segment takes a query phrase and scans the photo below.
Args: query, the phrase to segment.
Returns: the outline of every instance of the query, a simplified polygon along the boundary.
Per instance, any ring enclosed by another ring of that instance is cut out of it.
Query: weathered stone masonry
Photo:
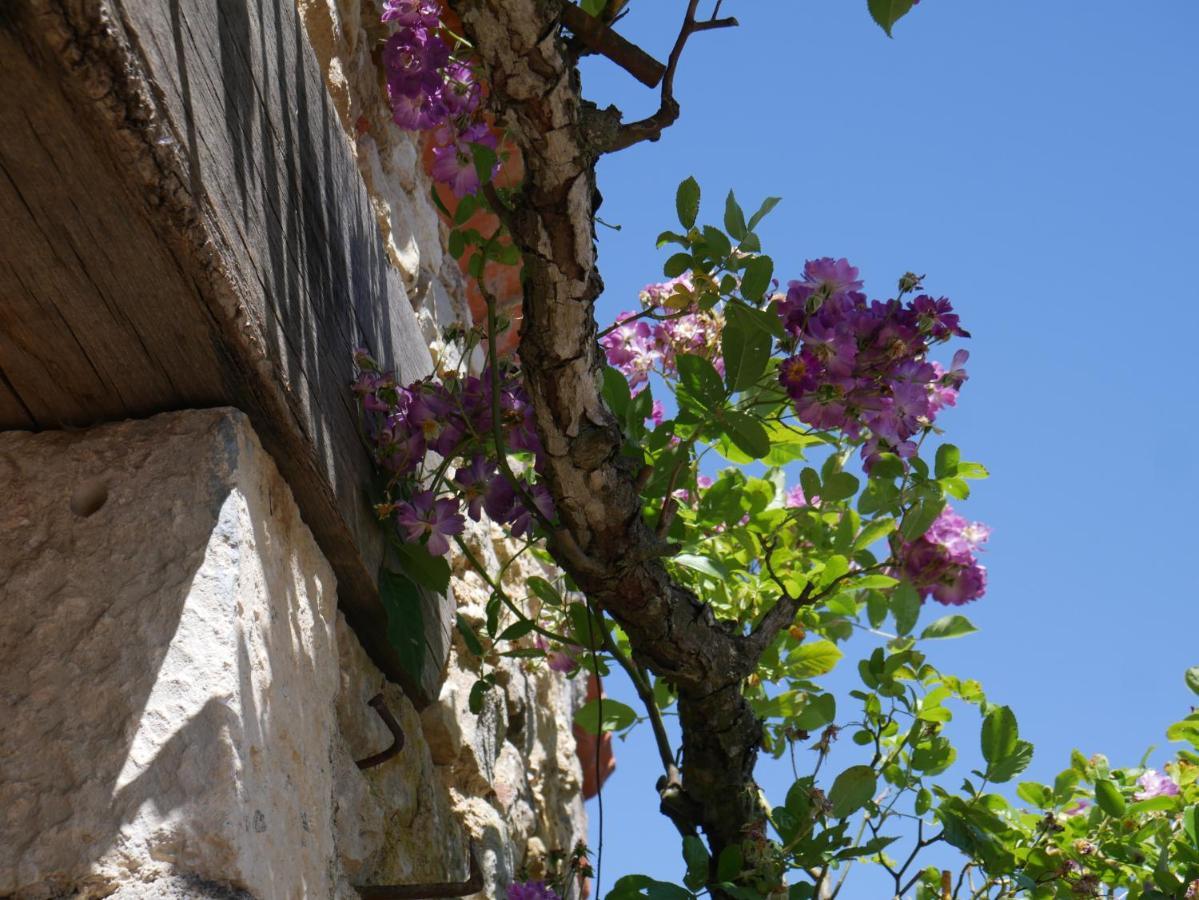
[[[384,543],[364,490],[370,471],[347,390],[352,347],[363,343],[408,379],[430,370],[442,326],[469,317],[457,264],[446,254],[416,142],[389,125],[370,61],[377,11],[355,3],[195,0],[150,4],[102,0],[28,0],[0,16],[0,77],[23,88],[0,97],[0,429],[0,541],[0,897],[355,897],[354,885],[464,879],[469,839],[475,840],[491,897],[517,875],[539,876],[552,850],[568,850],[584,833],[579,768],[569,724],[576,687],[551,672],[504,660],[502,684],[478,718],[466,708],[477,662],[453,639],[452,613],[481,621],[488,591],[457,559],[451,597],[426,599],[423,670],[405,673],[385,645],[375,584]],[[407,738],[399,756],[362,772],[353,762],[387,747],[392,736],[367,701],[381,691]],[[508,550],[499,532],[481,526],[467,535],[475,552],[497,571]],[[516,585],[532,563],[516,562],[506,576]]]

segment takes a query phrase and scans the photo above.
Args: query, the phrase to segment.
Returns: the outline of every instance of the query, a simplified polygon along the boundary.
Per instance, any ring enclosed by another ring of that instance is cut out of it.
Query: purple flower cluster
[[[394,120],[400,127],[411,130],[423,130],[433,128],[456,116],[472,113],[479,103],[479,89],[469,68],[459,63],[451,63],[451,49],[440,33],[440,5],[430,0],[386,0],[381,18],[398,26],[385,42],[382,57]]]
[[[990,528],[978,522],[968,522],[947,505],[921,538],[902,545],[898,555],[902,576],[925,597],[930,596],[944,605],[962,605],[983,596],[986,589],[986,569],[976,560],[975,553],[990,536]]]
[[[474,71],[468,63],[454,58],[451,47],[442,36],[440,4],[431,0],[385,0],[382,21],[396,23],[397,29],[385,42],[382,57],[394,122],[402,128],[409,130],[435,130],[433,177],[449,186],[458,197],[478,191],[479,181],[470,144],[480,144],[494,150],[498,140],[485,123],[472,120],[481,102],[481,89]]]
[[[1170,776],[1160,773],[1154,769],[1148,769],[1138,778],[1136,783],[1142,789],[1133,793],[1134,800],[1139,801],[1150,799],[1161,796],[1175,796],[1179,794],[1179,786]]]
[[[480,376],[451,377],[440,383],[425,379],[400,387],[390,373],[384,373],[364,350],[355,354],[360,373],[352,388],[358,397],[377,464],[389,475],[393,496],[402,497],[380,509],[393,517],[401,538],[410,543],[424,542],[428,552],[442,556],[449,548],[448,538],[461,533],[465,525],[464,512],[477,522],[484,511],[497,523],[508,524],[517,537],[532,532],[538,516],[553,519],[555,512],[549,490],[534,476],[541,470],[543,457],[529,400],[515,372],[503,371],[500,383],[499,410],[504,450],[531,453],[535,463],[515,486],[500,472],[494,439],[490,370]],[[434,450],[442,459],[432,491],[423,487],[426,452]],[[449,477],[449,466],[457,459],[461,463]]]
[[[779,381],[795,403],[797,417],[814,428],[843,430],[851,439],[864,441],[863,454],[868,463],[882,451],[909,458],[916,453],[915,435],[932,423],[941,407],[955,404],[958,390],[967,377],[963,367],[969,353],[958,350],[948,371],[925,358],[931,345],[957,336],[968,337],[947,299],[921,295],[908,302],[897,300],[867,302],[857,270],[844,259],[823,258],[806,262],[803,280],[792,281],[778,311],[788,332],[796,341],[795,352],[780,363]]]
[[[531,881],[523,883],[515,882],[507,887],[507,900],[561,900],[558,894],[542,881]]]
[[[476,144],[495,150],[499,144],[497,138],[485,123],[479,122],[465,128],[462,132],[456,135],[447,128],[437,130],[438,143],[433,147],[433,161],[431,172],[434,179],[449,186],[455,195],[459,197],[474,193],[480,188],[480,181],[471,145]]]
[[[680,312],[678,301],[683,298],[682,311],[687,309],[692,288],[691,275],[685,274],[666,282],[647,285],[639,296],[646,310],[672,306],[675,311],[663,309],[662,316],[652,325],[645,319],[634,319],[636,313],[624,311],[617,318],[618,326],[601,339],[609,364],[624,374],[634,392],[647,382],[651,371],[668,377],[677,371],[676,360],[679,353],[693,354],[707,358],[722,375],[724,370],[723,358],[720,354],[720,339],[723,327],[723,318],[718,312],[695,309]]]

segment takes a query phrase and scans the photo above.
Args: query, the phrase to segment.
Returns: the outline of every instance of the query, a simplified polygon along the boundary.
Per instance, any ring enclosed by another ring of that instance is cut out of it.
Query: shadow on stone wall
[[[299,518],[289,493],[241,415],[230,410],[171,414],[74,433],[0,433],[0,480],[9,490],[0,514],[0,704],[6,724],[0,735],[0,893],[35,898],[76,890],[88,896],[176,872],[234,884],[258,896],[331,896],[333,706],[337,692],[333,577]],[[72,504],[82,485],[91,502]]]

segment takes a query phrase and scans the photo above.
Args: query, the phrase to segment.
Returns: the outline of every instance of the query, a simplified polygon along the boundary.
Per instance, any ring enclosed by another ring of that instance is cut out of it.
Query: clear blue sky
[[[785,198],[760,231],[783,279],[797,276],[806,257],[845,256],[860,267],[873,295],[886,295],[904,270],[926,273],[929,290],[952,298],[972,334],[970,376],[957,409],[939,419],[967,458],[985,461],[993,474],[960,509],[991,524],[988,596],[968,610],[982,633],[932,646],[939,667],[981,680],[994,701],[1011,704],[1037,753],[1027,777],[1048,780],[1067,763],[1071,747],[1108,753],[1114,764],[1133,764],[1192,703],[1181,673],[1199,662],[1196,549],[1199,292],[1195,279],[1199,234],[1199,7],[1189,0],[988,3],[926,0],[898,25],[891,41],[869,20],[862,0],[726,0],[722,13],[740,17],[741,29],[696,35],[678,75],[682,119],[661,140],[604,160],[599,170],[603,218],[624,230],[599,230],[604,316],[635,306],[637,289],[662,273],[653,236],[673,223],[673,192],[680,179],[694,174],[704,187],[707,219],[719,222],[720,200],[731,187],[750,209],[766,194]],[[621,873],[640,872],[671,879],[681,874],[677,836],[655,808],[656,757],[643,734],[617,745],[618,769],[606,787],[604,892]],[[683,0],[634,0],[620,30],[664,60],[677,28]],[[585,94],[603,105],[613,101],[633,117],[653,110],[655,97],[602,59],[585,63]],[[847,900],[883,897],[886,883],[864,879],[841,894]],[[959,731],[967,756],[977,752],[977,719],[963,711]],[[776,798],[792,780],[780,767],[764,767],[761,780]]]

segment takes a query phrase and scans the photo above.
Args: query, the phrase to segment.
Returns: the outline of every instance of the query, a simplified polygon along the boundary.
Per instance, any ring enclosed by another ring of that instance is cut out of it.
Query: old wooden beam
[[[232,404],[246,411],[295,493],[301,512],[337,573],[341,606],[376,662],[421,704],[434,697],[450,636],[445,599],[427,598],[424,666],[414,678],[385,639],[385,616],[376,585],[385,543],[370,508],[371,467],[348,388],[353,376],[352,349],[365,345],[408,380],[428,371],[431,363],[398,272],[389,264],[366,191],[292,0],[25,0],[0,10],[0,308],[0,428],[62,428],[186,407]]]

